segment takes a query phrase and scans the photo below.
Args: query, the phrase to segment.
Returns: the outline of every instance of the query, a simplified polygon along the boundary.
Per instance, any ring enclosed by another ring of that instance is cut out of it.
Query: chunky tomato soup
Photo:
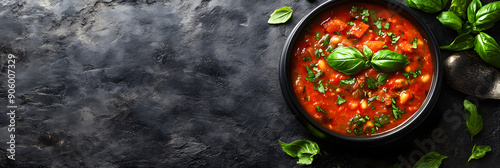
[[[294,48],[291,66],[291,74],[294,91],[300,103],[310,116],[327,129],[342,134],[353,136],[371,136],[383,133],[403,123],[417,111],[423,103],[429,91],[433,75],[433,62],[429,48],[428,41],[424,39],[414,24],[395,12],[388,10],[381,6],[369,3],[357,3],[355,4],[344,4],[336,7],[314,19],[310,24],[301,34]],[[327,60],[328,56],[337,49],[344,47],[353,47],[362,52],[365,45],[374,53],[383,50],[390,50],[398,53],[408,60],[401,69],[388,73],[379,72],[372,67],[367,68],[356,74],[347,75],[332,68]]]

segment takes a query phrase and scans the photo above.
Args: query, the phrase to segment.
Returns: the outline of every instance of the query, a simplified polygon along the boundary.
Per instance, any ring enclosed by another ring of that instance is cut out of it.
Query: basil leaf
[[[481,31],[486,30],[494,26],[494,23],[500,20],[500,1],[496,1],[485,5],[478,10],[475,17],[476,20],[473,24],[473,29],[477,31]]]
[[[497,68],[500,68],[500,47],[493,37],[490,36],[485,33],[481,32],[476,36],[475,44],[475,48],[474,49],[483,60]]]
[[[458,16],[463,19],[466,19],[467,17],[466,12],[468,7],[472,0],[452,0],[449,11],[451,11],[455,13]]]
[[[398,53],[394,51],[389,50],[385,49],[387,50],[380,50],[373,55],[371,62],[372,67],[379,72],[388,73],[397,71],[410,63],[405,56]]]
[[[385,84],[387,80],[390,76],[389,74],[383,74],[385,73],[381,74],[380,74],[377,79],[377,85],[381,85]]]
[[[346,102],[348,100],[341,98],[343,97],[338,96],[337,105],[340,105]]]
[[[473,36],[469,34],[464,34],[456,37],[454,41],[449,45],[439,47],[442,49],[456,51],[461,51],[469,49],[474,47],[474,36]]]
[[[473,141],[473,136],[477,135],[482,129],[483,127],[482,117],[478,114],[476,107],[474,104],[467,100],[464,100],[464,110],[466,114],[467,118],[466,121],[466,125],[467,129],[471,135],[471,141]]]
[[[355,84],[356,82],[356,78],[352,78],[345,80],[341,80],[340,83],[339,87],[347,85]]]
[[[486,153],[486,152],[490,152],[491,151],[491,147],[488,145],[484,145],[486,146],[481,145],[477,146],[475,144],[472,150],[472,153],[469,159],[468,158],[468,162],[472,159],[479,159],[483,157]]]
[[[430,13],[434,13],[442,10],[446,5],[448,1],[449,0],[406,0],[406,1],[408,5],[409,6],[413,8],[417,8],[425,12]],[[409,4],[408,1],[411,1]]]
[[[353,47],[340,47],[342,48],[338,48],[331,53],[327,56],[327,61],[330,66],[334,69],[338,71],[347,75],[354,75],[360,72],[369,67],[369,63],[368,62],[364,60],[364,57],[362,53],[357,49]]]
[[[466,21],[467,22],[463,24],[461,29],[458,31],[459,35],[468,34],[472,31],[472,24],[470,22]]]
[[[320,152],[319,146],[314,142],[307,140],[298,140],[289,144],[283,143],[285,142],[279,141],[279,142],[284,152],[285,152],[289,155],[295,158],[298,157],[299,159],[297,163],[298,164],[302,164],[309,165],[313,162],[314,156]]]
[[[438,20],[444,25],[458,32],[461,28],[463,23],[460,17],[458,16],[453,12],[449,11],[444,11],[446,12],[443,12],[439,15],[437,17]]]
[[[472,1],[469,5],[467,9],[467,18],[470,23],[474,23],[476,20],[476,13],[482,6],[482,4],[480,0],[472,0]]]
[[[286,6],[283,7],[274,11],[270,16],[269,21],[268,19],[268,24],[278,24],[287,22],[291,17],[293,12],[293,11],[290,7]]]
[[[366,83],[368,87],[369,88],[373,90],[377,89],[376,82],[372,77],[365,77],[366,81]]]
[[[367,60],[371,60],[373,53],[373,52],[368,46],[364,45],[363,47],[363,51],[364,55],[365,56]]]
[[[447,158],[447,156],[439,154],[440,153],[434,152],[430,152],[428,153],[419,159],[413,167],[414,168],[437,168],[441,165],[442,161],[442,160]]]

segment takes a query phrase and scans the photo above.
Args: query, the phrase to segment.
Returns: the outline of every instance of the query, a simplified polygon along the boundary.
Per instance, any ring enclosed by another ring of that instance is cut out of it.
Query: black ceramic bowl
[[[430,44],[429,48],[434,62],[434,73],[430,90],[425,100],[419,110],[414,113],[407,121],[391,130],[381,134],[369,137],[351,136],[342,135],[329,130],[317,123],[310,117],[298,101],[292,87],[290,74],[291,68],[291,63],[294,47],[299,35],[310,23],[317,16],[326,11],[330,10],[337,5],[344,3],[358,2],[355,0],[334,0],[323,3],[300,20],[291,33],[287,40],[281,55],[279,75],[280,75],[280,83],[283,95],[290,109],[298,120],[313,134],[318,137],[324,139],[342,143],[352,143],[365,146],[366,145],[377,146],[393,142],[403,137],[421,124],[431,111],[438,98],[442,80],[440,55],[439,46],[434,36],[428,27],[419,19],[418,15],[406,6],[397,2],[385,0],[358,1],[365,3],[367,2],[385,6],[390,10],[397,12],[402,16],[413,23],[420,31],[422,35]]]

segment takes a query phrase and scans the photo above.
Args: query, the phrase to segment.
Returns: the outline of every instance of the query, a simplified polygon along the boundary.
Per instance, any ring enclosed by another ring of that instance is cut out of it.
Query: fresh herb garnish
[[[380,21],[377,21],[373,23],[377,28],[378,29],[382,29],[382,24],[380,23],[383,23],[379,20]]]
[[[401,37],[399,36],[392,36],[391,38],[391,42],[392,44],[396,44],[397,42]]]
[[[413,49],[417,49],[418,47],[418,39],[416,36],[412,42],[412,47]]]
[[[293,11],[290,7],[286,6],[283,7],[274,11],[270,16],[269,21],[268,19],[268,24],[279,24],[287,22],[291,17],[293,12]]]
[[[442,161],[442,160],[447,158],[447,156],[439,154],[440,153],[434,152],[429,152],[418,160],[413,167],[414,168],[437,168],[441,165]]]
[[[347,24],[353,26],[354,24],[354,22],[347,22]]]
[[[323,46],[327,46],[329,43],[330,39],[330,35],[326,34],[328,35],[325,35],[323,42],[322,41]]]
[[[326,114],[326,110],[325,112],[321,107],[318,106],[320,105],[316,105],[316,111]]]
[[[320,153],[320,149],[317,143],[307,140],[298,140],[289,144],[283,143],[285,142],[279,141],[279,142],[284,152],[285,152],[289,155],[294,158],[299,158],[297,164],[302,164],[309,165],[313,162],[314,156]]]
[[[314,50],[317,59],[318,59],[322,56],[325,56],[322,49],[315,49],[315,52]]]
[[[388,73],[394,72],[397,71],[410,63],[405,56],[393,51],[385,49],[384,50],[380,50],[373,55],[371,62],[372,67],[379,72]]]
[[[321,38],[321,36],[320,32],[317,31],[316,34],[316,39],[318,42]]]
[[[365,77],[367,86],[369,87],[367,88],[373,89],[371,90],[377,89],[376,83],[374,79],[371,77]]]
[[[384,26],[385,29],[389,29],[390,27],[390,23],[388,21]]]
[[[341,79],[340,83],[339,87],[341,87],[345,85],[349,85],[357,83],[356,82],[356,78],[348,78],[350,79],[342,80]]]
[[[317,83],[318,85],[318,92],[323,93],[325,93],[325,88],[322,83],[322,80],[321,80]]]
[[[311,61],[312,60],[311,57],[305,57],[304,56],[303,61]]]
[[[395,119],[401,118],[401,114],[406,113],[405,111],[401,110],[396,106],[396,102],[394,98],[390,98],[392,99],[392,108],[393,108],[392,112],[394,116]]]
[[[482,118],[478,113],[475,105],[469,101],[468,100],[464,100],[464,110],[466,114],[467,118],[466,121],[466,125],[467,129],[471,135],[471,141],[473,141],[473,136],[477,135],[482,129],[483,127],[483,123]]]
[[[357,49],[353,47],[340,47],[342,48],[338,48],[328,55],[326,59],[327,59],[328,64],[334,69],[338,71],[347,75],[354,75],[362,71],[370,66],[361,52]]]
[[[380,85],[381,85],[385,84],[387,80],[390,76],[391,75],[387,74],[383,73],[384,74],[380,74],[377,79],[377,83],[375,84]]]
[[[468,162],[472,159],[479,159],[483,157],[486,153],[486,152],[490,152],[491,151],[491,147],[488,145],[482,146],[484,145],[474,145],[473,150],[472,148],[472,153],[469,159],[468,158]]]
[[[348,100],[341,98],[343,97],[338,96],[337,105],[340,105],[346,102]]]

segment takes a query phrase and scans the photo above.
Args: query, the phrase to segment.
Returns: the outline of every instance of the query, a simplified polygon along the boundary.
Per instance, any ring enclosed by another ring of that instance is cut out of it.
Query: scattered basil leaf
[[[440,153],[434,152],[429,152],[418,160],[413,167],[414,168],[437,168],[441,165],[442,161],[442,160],[447,158],[447,156],[439,154]]]
[[[473,24],[473,29],[477,31],[481,31],[486,30],[494,26],[494,23],[500,20],[500,1],[496,1],[485,5],[478,10],[475,17],[476,20]]]
[[[379,20],[380,21],[376,21],[374,24],[378,29],[382,29],[382,25],[380,24],[383,23]]]
[[[485,33],[481,32],[476,36],[475,44],[475,48],[474,49],[483,60],[497,68],[500,68],[500,47],[493,37],[492,37]]]
[[[458,31],[459,35],[468,34],[472,31],[472,24],[470,22],[466,21],[467,22],[463,24],[461,29]]]
[[[418,47],[418,39],[416,36],[412,42],[412,47],[413,49],[417,49]]]
[[[396,102],[394,98],[391,98],[392,102],[392,110],[393,108],[392,112],[394,116],[395,119],[402,118],[401,114],[406,113],[405,111],[401,110],[396,106]]]
[[[320,149],[317,143],[307,140],[298,140],[289,144],[283,143],[285,142],[279,141],[279,142],[284,152],[285,152],[292,157],[296,158],[298,157],[299,159],[297,163],[298,164],[302,164],[309,165],[313,162],[314,156],[320,153]]]
[[[310,66],[306,66],[307,73],[307,77],[305,77],[306,80],[314,82],[315,80],[315,76],[314,71],[313,71],[308,67]]]
[[[341,80],[340,83],[340,88],[342,86],[354,84],[356,83],[356,78],[352,78],[345,80]]]
[[[449,0],[405,0],[409,7],[414,8],[416,8],[428,13],[434,13],[442,10],[446,5],[448,1]]]
[[[364,57],[362,53],[357,49],[353,47],[340,47],[335,50],[327,56],[327,61],[330,66],[334,69],[338,71],[347,75],[353,75],[358,73],[362,71],[370,66],[368,62],[364,60]]]
[[[385,29],[389,29],[390,27],[390,22],[387,22],[384,26]]]
[[[337,105],[340,105],[346,102],[348,100],[341,98],[343,97],[338,96]]]
[[[392,32],[387,32],[387,35],[390,36],[394,35],[394,33]]]
[[[326,114],[326,110],[325,112],[321,107],[318,106],[320,105],[316,105],[316,111]]]
[[[467,100],[464,100],[464,110],[466,114],[467,118],[466,121],[466,125],[467,129],[471,135],[471,141],[473,141],[473,136],[477,135],[482,129],[483,127],[482,117],[478,114],[476,107],[474,104]]]
[[[491,147],[488,145],[484,145],[486,146],[481,145],[477,146],[475,144],[472,150],[472,153],[469,159],[468,158],[468,162],[472,159],[479,159],[483,157],[487,153],[485,152],[489,152],[491,151]]]
[[[388,79],[390,76],[391,75],[383,73],[379,75],[377,79],[377,83],[375,84],[380,85],[381,85],[385,84]]]
[[[463,23],[460,17],[458,16],[453,12],[449,11],[444,11],[446,12],[443,12],[439,15],[437,17],[438,20],[444,25],[458,32],[461,28]]]
[[[323,46],[327,46],[329,43],[330,39],[330,35],[326,34],[328,35],[325,35],[323,42],[322,41]]]
[[[317,59],[318,59],[322,56],[325,56],[322,49],[315,49],[315,54]]]
[[[312,60],[311,57],[305,57],[304,56],[303,61],[311,61]]]
[[[476,14],[478,10],[482,7],[482,4],[480,0],[472,0],[472,1],[469,5],[467,9],[467,18],[470,23],[474,23],[476,20]]]
[[[323,84],[322,85],[322,81],[321,79],[318,83],[318,92],[323,93],[325,93],[325,88]]]
[[[400,38],[400,36],[392,36],[391,41],[392,44],[396,44],[397,42]]]
[[[377,89],[376,83],[374,79],[371,77],[365,77],[368,88],[372,89],[373,90]]]
[[[321,38],[321,33],[317,31],[316,34],[316,39],[318,42]]]
[[[362,20],[363,22],[367,23],[369,20],[369,18],[367,17],[363,17]]]
[[[367,60],[371,60],[373,54],[372,50],[367,46],[365,45],[363,46],[363,50],[364,56],[365,56]]]
[[[274,11],[270,16],[270,17],[268,21],[269,24],[279,24],[287,22],[291,17],[293,12],[293,11],[290,7],[286,6],[283,7]]]
[[[451,3],[449,11],[451,11],[455,13],[458,16],[463,19],[465,19],[467,18],[466,11],[467,13],[467,8],[472,0],[452,0]]]
[[[449,45],[439,47],[442,49],[456,51],[461,51],[469,49],[474,47],[474,36],[473,36],[469,34],[464,34],[457,36],[453,42]]]
[[[380,50],[373,55],[371,62],[372,67],[379,72],[386,73],[394,72],[402,68],[410,63],[405,56],[398,53],[397,52],[385,49],[386,50]]]

